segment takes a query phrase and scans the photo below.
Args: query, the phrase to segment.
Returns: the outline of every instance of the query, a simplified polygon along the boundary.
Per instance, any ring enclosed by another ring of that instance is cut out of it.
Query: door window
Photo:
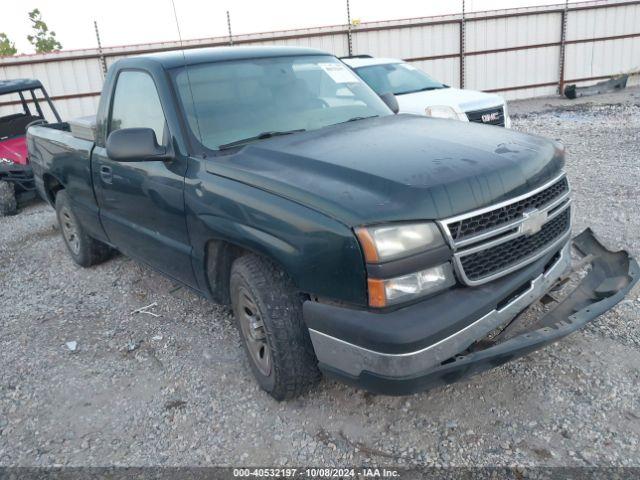
[[[158,144],[164,143],[166,121],[155,85],[151,77],[147,73],[136,71],[124,71],[119,74],[114,95],[109,132],[127,128],[150,128],[154,130]]]

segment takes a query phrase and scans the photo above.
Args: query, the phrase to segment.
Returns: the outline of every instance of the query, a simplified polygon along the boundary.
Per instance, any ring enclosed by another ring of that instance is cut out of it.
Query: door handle
[[[111,167],[102,165],[100,168],[100,175],[102,179],[105,183],[111,184],[113,179]]]

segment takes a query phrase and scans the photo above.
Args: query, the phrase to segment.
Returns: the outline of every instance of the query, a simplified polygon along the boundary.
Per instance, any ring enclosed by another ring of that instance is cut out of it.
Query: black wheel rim
[[[241,287],[238,294],[237,313],[243,336],[253,363],[261,374],[265,376],[269,376],[272,369],[272,357],[268,343],[261,315],[256,303],[249,292],[245,288]]]
[[[71,251],[76,255],[80,252],[80,242],[78,234],[78,229],[69,210],[66,207],[61,210],[60,214],[61,226],[64,238]]]

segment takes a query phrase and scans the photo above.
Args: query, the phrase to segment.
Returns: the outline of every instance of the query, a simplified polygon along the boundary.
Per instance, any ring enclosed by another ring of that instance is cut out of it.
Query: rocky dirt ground
[[[307,396],[280,404],[258,389],[252,378],[228,309],[208,303],[122,255],[87,271],[76,266],[67,255],[51,209],[40,202],[24,208],[18,216],[0,219],[0,465],[46,466],[57,465],[318,465],[511,465],[528,466],[640,465],[640,328],[640,291],[637,287],[621,304],[583,330],[545,349],[464,382],[409,397],[379,397],[327,380]],[[567,169],[575,194],[575,232],[589,225],[612,247],[625,246],[640,258],[640,91],[631,89],[621,93],[578,101],[541,99],[513,104],[514,128],[559,139],[568,147]],[[150,304],[153,315],[132,311]],[[74,352],[66,342],[78,342]]]

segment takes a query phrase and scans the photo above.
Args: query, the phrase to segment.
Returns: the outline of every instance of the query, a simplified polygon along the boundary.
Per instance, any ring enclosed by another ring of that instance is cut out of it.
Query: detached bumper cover
[[[591,264],[590,270],[573,291],[538,320],[533,327],[505,341],[500,334],[491,342],[476,343],[497,327],[506,325],[525,308],[546,293],[564,276],[570,267],[570,244],[566,245],[545,272],[531,280],[530,285],[501,308],[492,310],[468,326],[433,344],[416,351],[397,354],[383,353],[352,344],[310,328],[310,335],[319,360],[319,366],[326,374],[374,392],[397,395],[415,393],[435,386],[452,383],[466,377],[492,368],[541,348],[579,329],[620,302],[640,278],[640,266],[625,252],[609,252],[594,236],[589,228],[576,237],[572,243],[578,254]],[[508,328],[517,325],[517,317]]]

